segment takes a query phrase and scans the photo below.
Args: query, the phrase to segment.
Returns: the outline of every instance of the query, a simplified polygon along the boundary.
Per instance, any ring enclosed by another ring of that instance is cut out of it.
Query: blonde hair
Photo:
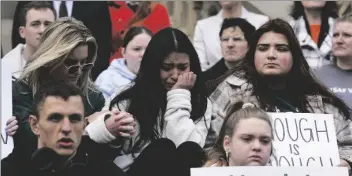
[[[88,55],[87,62],[94,63],[96,59],[97,55],[97,44],[95,39],[92,35],[91,32],[82,22],[70,17],[59,18],[59,19],[48,26],[41,37],[39,46],[35,53],[29,58],[27,63],[19,79],[24,81],[28,83],[32,90],[34,95],[40,86],[46,80],[42,80],[43,75],[48,74],[48,68],[54,69],[64,63],[65,60],[70,53],[78,46],[84,44],[88,44]],[[97,90],[90,78],[90,70],[82,74],[77,83],[77,85],[83,92],[83,94],[87,97],[89,89],[94,91],[98,91]]]
[[[234,105],[232,109],[230,109],[229,114],[225,119],[222,126],[218,137],[214,146],[209,150],[207,162],[205,163],[204,167],[209,167],[218,166],[222,167],[229,166],[228,160],[227,159],[226,152],[223,146],[224,138],[227,134],[231,139],[239,122],[243,119],[256,118],[264,121],[268,123],[271,129],[271,136],[273,136],[273,129],[270,116],[263,110],[250,103],[239,102]]]

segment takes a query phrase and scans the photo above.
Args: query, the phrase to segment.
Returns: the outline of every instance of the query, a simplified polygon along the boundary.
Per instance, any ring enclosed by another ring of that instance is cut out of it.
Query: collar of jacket
[[[306,107],[310,112],[315,113],[325,113],[323,99],[323,97],[319,95],[307,95],[306,98],[307,96],[308,107]],[[237,87],[239,87],[243,90],[248,91],[253,91],[253,85],[247,82],[248,81],[232,74],[226,80],[226,82],[230,85]],[[252,92],[248,94],[247,93],[245,94],[253,96],[253,92]],[[251,102],[253,103],[258,106],[258,102]]]
[[[245,84],[246,82],[247,84],[247,80],[241,78],[233,74],[229,76],[226,80],[228,84],[235,86],[239,86],[239,87]]]
[[[327,19],[328,20],[323,20],[322,23],[321,30],[319,36],[319,41],[320,45],[316,44],[313,40],[310,35],[310,30],[311,29],[307,28],[307,24],[303,15],[296,20],[293,21],[292,26],[293,29],[301,46],[308,46],[314,49],[320,50],[321,51],[325,54],[327,54],[331,49],[332,29],[333,31],[332,27],[334,24],[334,19],[330,17],[325,19]]]
[[[88,165],[89,157],[87,153],[82,151],[78,150],[74,157],[71,159],[66,167],[60,170],[56,170],[57,163],[59,160],[59,155],[53,150],[49,148],[41,148],[36,151],[32,154],[31,161],[31,165],[35,170],[42,171],[49,171],[54,172],[58,171],[65,170],[76,167],[85,167]]]
[[[249,14],[248,10],[242,6],[241,7],[241,18],[248,20],[247,17],[248,19]],[[216,16],[219,20],[223,21],[224,17],[223,16],[223,9],[221,9]]]

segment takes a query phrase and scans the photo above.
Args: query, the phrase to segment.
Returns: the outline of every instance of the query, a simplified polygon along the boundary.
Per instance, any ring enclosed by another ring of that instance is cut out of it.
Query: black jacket
[[[112,28],[110,15],[108,5],[106,1],[74,1],[73,6],[72,13],[72,17],[83,22],[86,27],[91,30],[92,34],[96,40],[98,45],[98,49],[97,58],[93,67],[91,73],[93,80],[95,80],[99,74],[103,71],[108,68],[111,51]],[[12,48],[14,48],[20,43],[25,43],[24,39],[21,38],[19,34],[19,15],[20,11],[25,5],[32,1],[19,1],[16,7],[13,19],[12,34]],[[52,0],[47,2],[52,3]]]
[[[56,164],[58,156],[52,149],[44,148],[37,150],[29,151],[22,147],[23,150],[17,150],[16,152],[12,152],[9,156],[1,160],[1,175],[4,176],[44,176],[81,176],[125,176],[125,173],[117,166],[113,163],[113,159],[118,155],[120,149],[113,149],[107,144],[99,144],[94,142],[87,136],[83,136],[81,143],[74,157],[69,162],[67,166],[61,169],[57,169]]]

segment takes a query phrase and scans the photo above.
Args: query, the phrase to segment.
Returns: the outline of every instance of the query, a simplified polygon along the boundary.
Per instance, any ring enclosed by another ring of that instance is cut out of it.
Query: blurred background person
[[[294,18],[290,23],[293,29],[302,49],[304,55],[309,65],[313,70],[327,64],[331,64],[331,51],[332,29],[334,22],[334,20],[337,16],[337,5],[335,1],[295,1],[290,15]]]
[[[252,34],[255,32],[255,27],[246,20],[241,18],[225,18],[222,24],[219,34],[219,38],[221,46],[223,57],[213,66],[203,73],[203,78],[206,82],[218,78],[224,74],[229,70],[234,68],[244,57],[248,49],[249,45],[249,41],[251,41]],[[212,87],[216,87],[218,85],[212,85]],[[211,90],[207,93],[211,94]]]
[[[2,59],[7,60],[11,63],[10,68],[11,66],[12,76],[17,79],[21,74],[24,67],[28,60],[37,49],[39,45],[40,38],[47,26],[54,22],[56,18],[56,14],[55,10],[50,3],[43,1],[34,1],[26,4],[23,7],[20,11],[18,16],[19,28],[13,31],[19,34],[25,43],[18,43],[16,47],[7,53]]]
[[[112,24],[112,54],[110,58],[110,63],[115,59],[122,58],[122,48],[124,38],[129,28],[136,26],[144,27],[150,30],[153,34],[166,27],[170,27],[170,21],[167,9],[166,10],[165,6],[158,2],[146,1],[109,1],[109,10],[111,18]]]
[[[327,65],[316,71],[315,73],[322,83],[338,96],[346,102],[350,109],[352,109],[352,16],[345,16],[337,19],[334,26],[333,30],[332,47],[333,60],[333,64]]]
[[[201,63],[202,71],[204,71],[211,67],[220,60],[223,56],[221,50],[219,37],[218,35],[220,31],[222,22],[226,18],[241,18],[245,19],[255,27],[257,28],[270,19],[266,16],[257,14],[247,11],[242,5],[240,1],[220,1],[221,6],[222,8],[220,12],[215,16],[203,19],[198,21],[196,25],[193,40],[194,46],[198,54]]]
[[[98,77],[95,83],[99,88],[102,92],[105,98],[109,98],[113,94],[115,90],[122,86],[130,83],[135,78],[138,71],[146,48],[147,48],[148,44],[152,37],[152,32],[144,27],[133,27],[129,29],[124,38],[124,41],[122,47],[122,52],[123,58],[113,60],[111,64],[108,69],[102,72]]]

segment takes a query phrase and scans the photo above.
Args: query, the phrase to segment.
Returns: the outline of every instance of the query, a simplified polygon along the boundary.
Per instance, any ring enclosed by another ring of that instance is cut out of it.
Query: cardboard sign
[[[1,69],[1,158],[5,158],[6,156],[12,152],[13,146],[14,146],[12,137],[7,136],[6,133],[5,129],[6,125],[6,121],[12,116],[12,73],[10,69],[10,63],[5,63],[7,62],[1,59],[0,65]]]
[[[334,123],[333,115],[329,114],[294,113],[269,113],[272,119],[274,138],[273,146],[274,148],[274,157],[271,158],[271,164],[274,166],[310,166],[331,167],[340,164],[340,160],[337,143],[336,134]]]
[[[196,168],[191,168],[191,176],[348,176],[348,167],[324,167],[326,168],[318,167],[320,168],[314,167],[279,167],[257,166],[258,167],[252,166],[246,166],[242,167],[218,167]]]

